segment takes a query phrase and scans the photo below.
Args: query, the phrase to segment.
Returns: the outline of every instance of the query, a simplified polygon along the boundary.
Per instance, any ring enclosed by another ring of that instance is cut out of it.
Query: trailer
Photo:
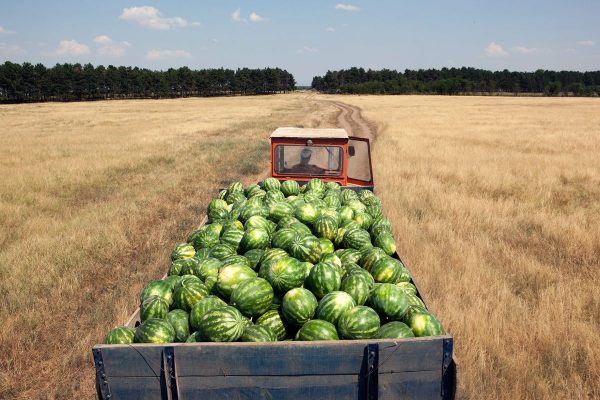
[[[328,399],[453,399],[455,395],[457,367],[453,355],[453,339],[450,335],[392,340],[383,339],[298,342],[290,341],[258,343],[186,343],[111,345],[97,344],[92,350],[96,373],[96,392],[99,399]],[[356,190],[373,189],[369,142],[365,138],[350,138],[343,129],[320,130],[293,128],[280,128],[271,135],[271,175],[281,180],[290,179],[306,181],[315,176]],[[132,315],[126,325],[132,329],[140,324],[139,307]],[[425,301],[413,278],[419,298]],[[393,256],[407,266],[396,252]],[[206,216],[199,226],[207,222]]]

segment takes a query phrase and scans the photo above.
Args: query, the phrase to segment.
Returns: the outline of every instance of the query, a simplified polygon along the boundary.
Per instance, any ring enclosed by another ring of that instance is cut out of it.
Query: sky
[[[354,66],[375,69],[388,68],[397,70],[467,66],[495,70],[533,71],[537,69],[568,70],[600,70],[600,1],[514,0],[492,1],[441,0],[355,1],[348,2],[326,1],[238,0],[188,1],[166,0],[161,1],[65,0],[58,2],[24,0],[18,1],[0,0],[0,61],[42,63],[48,66],[66,62],[135,66],[159,70],[187,65],[191,68],[281,67],[293,73],[299,85],[309,85],[313,77],[325,72]]]

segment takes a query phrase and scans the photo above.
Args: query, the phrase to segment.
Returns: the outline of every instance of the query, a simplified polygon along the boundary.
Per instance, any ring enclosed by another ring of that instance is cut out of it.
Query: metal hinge
[[[102,354],[100,349],[93,349],[93,356],[95,365],[96,373],[96,389],[98,398],[104,400],[111,399],[110,388],[108,382],[108,378],[105,371],[105,366],[103,360]]]
[[[176,376],[175,364],[174,347],[165,347],[163,350],[163,360],[165,381],[167,390],[167,398],[170,400],[178,400],[177,375]]]

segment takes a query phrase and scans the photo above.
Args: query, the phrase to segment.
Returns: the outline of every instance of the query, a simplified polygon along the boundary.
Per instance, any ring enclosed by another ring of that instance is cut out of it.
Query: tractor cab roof
[[[269,136],[272,138],[282,138],[305,139],[343,139],[348,140],[348,134],[344,129],[332,128],[308,128],[286,127],[279,127]]]

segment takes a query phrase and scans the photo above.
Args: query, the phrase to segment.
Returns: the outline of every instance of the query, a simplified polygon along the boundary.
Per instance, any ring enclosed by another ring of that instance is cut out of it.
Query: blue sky
[[[116,1],[68,0],[59,2],[2,0],[0,4],[0,61],[56,63],[71,62],[136,66],[158,69],[187,65],[192,68],[221,67],[233,68],[279,66],[292,72],[300,84],[309,84],[314,75],[321,75],[328,70],[350,67],[406,69],[470,66],[491,69],[530,70],[543,69],[600,70],[600,1],[449,1],[424,0],[420,1],[258,1]]]

